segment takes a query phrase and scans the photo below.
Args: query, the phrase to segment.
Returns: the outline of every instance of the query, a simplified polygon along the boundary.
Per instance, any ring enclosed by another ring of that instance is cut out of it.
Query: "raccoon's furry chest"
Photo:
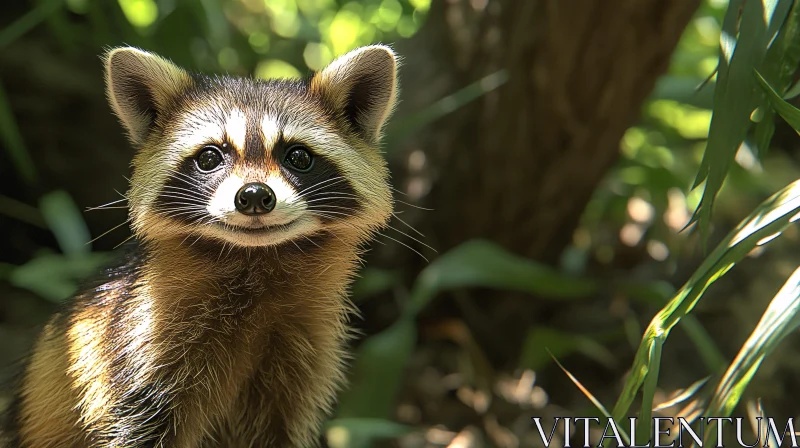
[[[334,394],[343,381],[342,363],[347,335],[346,322],[348,308],[339,290],[329,285],[342,283],[344,271],[329,265],[318,271],[313,264],[306,264],[301,272],[295,272],[289,266],[251,265],[226,280],[216,280],[213,285],[196,284],[197,296],[185,295],[168,311],[169,316],[182,316],[163,331],[173,340],[165,344],[173,352],[166,357],[175,360],[176,378],[183,378],[187,394],[197,400],[197,409],[206,409],[196,419],[211,421],[204,444],[209,447],[266,446],[250,443],[255,440],[277,446],[287,446],[314,433],[313,429],[320,424],[320,411],[329,412]],[[263,264],[269,260],[255,260]]]
[[[36,441],[63,443],[67,433],[75,446],[115,446],[123,440],[148,440],[161,447],[210,447],[313,446],[324,416],[330,412],[336,390],[341,386],[349,307],[341,294],[353,265],[338,249],[338,262],[325,261],[325,252],[316,253],[321,265],[288,256],[280,268],[269,258],[251,259],[252,265],[221,259],[219,267],[204,265],[213,274],[199,275],[195,268],[169,271],[157,258],[135,250],[97,287],[77,297],[70,306],[50,321],[38,343],[23,387],[22,412],[26,415],[48,415],[48,420],[36,420]],[[37,409],[39,395],[61,405]],[[84,434],[71,429],[78,420],[89,429]],[[184,260],[191,260],[190,254],[182,254]]]

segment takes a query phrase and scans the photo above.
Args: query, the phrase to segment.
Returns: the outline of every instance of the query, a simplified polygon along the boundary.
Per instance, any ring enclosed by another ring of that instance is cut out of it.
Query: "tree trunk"
[[[662,0],[450,0],[433,2],[427,23],[417,36],[397,47],[405,59],[401,80],[404,102],[399,118],[488,75],[504,69],[508,82],[439,120],[412,138],[408,145],[391,154],[397,186],[418,203],[434,210],[417,213],[413,222],[440,253],[470,238],[487,238],[522,256],[553,264],[570,243],[582,213],[594,191],[619,155],[619,142],[625,130],[636,123],[642,103],[650,93],[658,76],[665,72],[680,36],[699,4],[699,0],[666,1]],[[505,306],[481,306],[480,319],[490,321],[505,327],[499,344],[522,340],[534,314],[529,300],[512,300]],[[516,338],[505,329],[520,333]],[[484,343],[493,338],[484,333]]]

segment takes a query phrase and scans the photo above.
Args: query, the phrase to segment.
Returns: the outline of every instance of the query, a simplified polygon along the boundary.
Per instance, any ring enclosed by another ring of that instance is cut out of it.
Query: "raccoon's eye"
[[[312,156],[309,150],[303,146],[297,145],[290,148],[285,157],[285,162],[292,168],[301,172],[306,172],[310,170],[313,160]]]
[[[219,166],[223,162],[223,157],[219,149],[213,146],[206,146],[196,157],[196,162],[199,169],[205,172],[210,172]]]

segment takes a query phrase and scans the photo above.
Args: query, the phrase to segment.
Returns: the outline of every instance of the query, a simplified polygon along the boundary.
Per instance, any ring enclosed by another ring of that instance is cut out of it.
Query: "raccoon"
[[[355,49],[305,80],[265,80],[193,74],[152,53],[131,47],[114,49],[105,56],[107,96],[136,150],[127,198],[133,239],[119,265],[107,271],[101,281],[80,293],[45,325],[29,359],[20,385],[13,419],[15,446],[35,448],[62,447],[318,447],[322,423],[333,407],[336,392],[343,386],[349,316],[355,311],[346,294],[366,242],[389,221],[393,206],[387,166],[379,150],[382,130],[396,103],[398,58],[390,47],[377,45]]]

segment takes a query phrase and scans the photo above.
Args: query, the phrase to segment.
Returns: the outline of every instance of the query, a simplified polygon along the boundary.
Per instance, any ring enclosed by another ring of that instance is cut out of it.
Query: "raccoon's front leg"
[[[214,366],[198,367],[205,360],[190,350],[176,359],[172,357],[171,362],[165,359],[157,365],[143,365],[129,371],[122,369],[112,384],[115,401],[103,414],[108,420],[99,425],[101,437],[98,446],[111,447],[195,448],[200,446],[204,437],[211,432],[211,422],[219,419],[221,408],[228,408],[227,398],[208,388],[216,376],[224,389],[227,378],[219,378],[220,372]]]

